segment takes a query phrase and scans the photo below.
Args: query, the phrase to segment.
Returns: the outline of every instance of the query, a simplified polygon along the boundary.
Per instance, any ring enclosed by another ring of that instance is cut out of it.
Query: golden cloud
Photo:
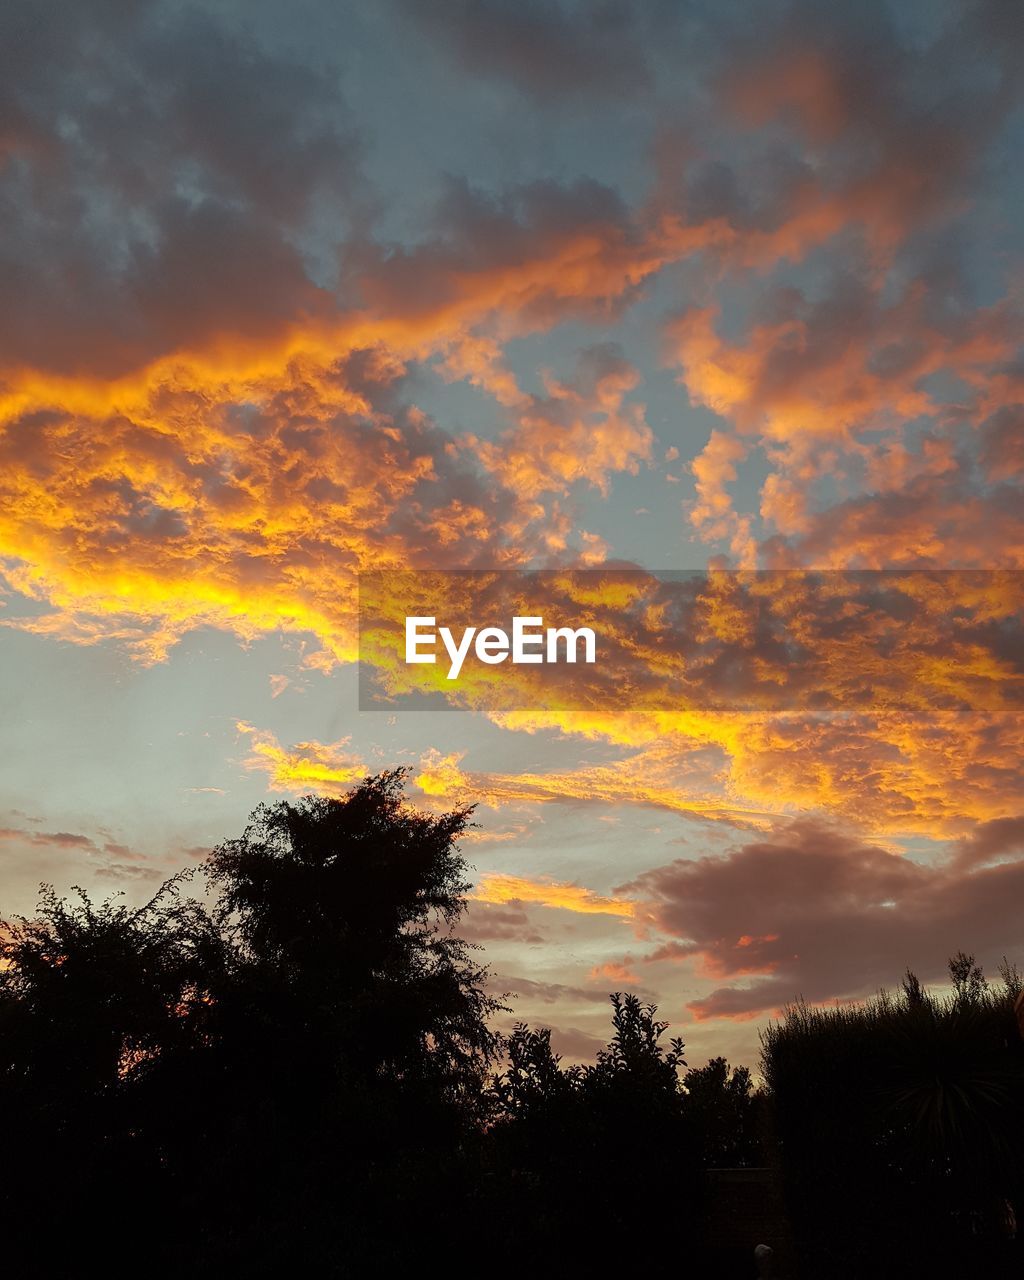
[[[494,872],[483,874],[471,895],[472,899],[493,904],[528,903],[583,914],[611,915],[632,918],[636,904],[627,900],[605,897],[577,885],[549,880],[537,880]]]

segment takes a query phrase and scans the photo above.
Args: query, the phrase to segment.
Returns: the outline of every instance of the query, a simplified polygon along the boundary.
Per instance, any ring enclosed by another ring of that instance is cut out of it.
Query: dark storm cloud
[[[982,431],[981,462],[990,478],[997,481],[1017,479],[1024,475],[1024,405],[1014,405],[1000,410],[985,423]]]
[[[831,182],[842,184],[853,203],[879,202],[891,227],[914,225],[943,206],[984,161],[984,145],[1022,94],[1018,74],[1024,42],[1020,22],[1013,23],[1006,3],[982,3],[957,7],[947,15],[923,13],[911,37],[887,5],[872,2],[839,8],[802,1],[777,8],[766,20],[751,24],[742,6],[720,30],[719,81],[726,101],[742,121],[756,127],[781,118],[818,149]]]
[[[980,865],[1006,856],[1024,852],[1024,817],[1008,817],[993,820],[982,824],[958,845],[958,857],[965,865]]]

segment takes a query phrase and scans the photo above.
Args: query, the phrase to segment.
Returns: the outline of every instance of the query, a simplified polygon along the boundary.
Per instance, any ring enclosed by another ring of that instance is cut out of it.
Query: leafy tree
[[[928,996],[917,975],[908,968],[901,984],[903,994],[908,1009],[922,1009],[929,1004]]]
[[[110,898],[98,906],[79,888],[77,903],[60,899],[45,885],[37,918],[4,922],[0,939],[0,999],[4,1012],[4,1033],[0,1041],[4,1081],[7,1088],[32,1087],[45,1075],[49,1088],[96,1094],[144,1074],[168,1051],[195,1043],[206,1019],[208,984],[224,960],[222,941],[200,903],[179,895],[189,873],[182,873],[165,883],[148,903],[134,908]]]
[[[485,1020],[502,1006],[485,992],[486,970],[473,961],[469,946],[452,931],[465,906],[466,865],[456,843],[470,821],[470,808],[433,816],[411,810],[401,798],[405,771],[399,768],[368,779],[342,800],[317,797],[259,807],[242,837],[219,845],[210,858],[207,877],[218,896],[215,917],[236,947],[240,970],[321,1068],[407,1081],[429,1077],[448,1091],[464,1095],[480,1088],[499,1041]]]
[[[1004,956],[999,968],[1000,975],[1003,985],[1003,994],[1010,1003],[1016,1004],[1024,990],[1024,977],[1015,964],[1011,962]]]
[[[685,1066],[683,1041],[677,1037],[672,1039],[667,1050],[661,1046],[660,1041],[669,1024],[655,1019],[657,1005],[641,1005],[639,997],[634,994],[613,993],[610,997],[613,1007],[613,1036],[607,1048],[598,1053],[596,1064],[586,1076],[590,1086],[607,1081],[627,1081],[640,1087],[662,1090],[674,1096],[678,1089],[680,1067]]]
[[[963,1005],[981,1005],[987,993],[988,985],[981,967],[976,962],[974,956],[960,951],[947,962],[957,1002]]]
[[[234,966],[220,1001],[218,1068],[210,1076],[217,1107],[235,1126],[218,1141],[210,1166],[211,1192],[228,1182],[239,1190],[244,1213],[223,1248],[236,1266],[243,1221],[248,1224],[247,1256],[295,1266],[297,1240],[310,1267],[329,1259],[338,1267],[405,1265],[411,1244],[466,1196],[470,1166],[462,1156],[483,1114],[487,1070],[499,1043],[487,1020],[503,1006],[486,992],[487,973],[453,929],[465,907],[466,865],[456,843],[471,819],[469,808],[434,816],[412,810],[403,800],[404,769],[369,777],[343,799],[312,797],[258,808],[242,837],[222,843],[211,855],[207,874],[216,896],[214,918],[233,947]]]
[[[493,1086],[497,1115],[490,1139],[497,1186],[511,1199],[513,1223],[529,1223],[527,1235],[517,1224],[514,1243],[532,1264],[541,1265],[553,1249],[564,1250],[569,1236],[574,1264],[604,1273],[618,1267],[634,1269],[657,1266],[663,1253],[659,1236],[647,1229],[649,1222],[674,1221],[676,1229],[690,1234],[694,1257],[699,1245],[696,1147],[687,1131],[679,1072],[685,1065],[681,1040],[660,1043],[668,1024],[656,1018],[656,1006],[643,1004],[635,994],[613,993],[612,1038],[591,1066],[564,1068],[550,1046],[550,1031],[517,1025],[507,1044],[507,1066]]]
[[[760,1165],[764,1159],[761,1146],[759,1097],[754,1093],[750,1071],[745,1067],[730,1068],[724,1057],[715,1057],[703,1067],[688,1070],[683,1078],[687,1111],[692,1129],[700,1143],[702,1164],[706,1167],[727,1168]]]
[[[492,1090],[493,1101],[499,1115],[506,1119],[521,1120],[538,1115],[545,1119],[552,1110],[565,1103],[578,1087],[582,1074],[582,1068],[562,1069],[560,1056],[553,1051],[551,1044],[551,1030],[547,1028],[531,1029],[524,1023],[517,1023],[505,1043],[506,1070],[494,1078]]]
[[[414,1241],[456,1216],[471,1194],[486,1072],[498,1043],[486,1020],[501,1006],[486,992],[486,972],[454,931],[468,887],[457,841],[470,819],[467,808],[436,816],[413,812],[402,800],[402,770],[369,778],[342,800],[309,798],[258,809],[242,837],[218,846],[209,863],[212,909],[180,894],[186,876],[177,877],[140,909],[112,901],[95,907],[85,894],[70,904],[45,891],[38,917],[4,926],[0,971],[0,1114],[11,1177],[4,1186],[7,1253],[30,1266],[40,1231],[53,1237],[54,1201],[37,1193],[40,1186],[62,1188],[60,1244],[49,1245],[54,1273],[71,1274],[89,1266],[81,1253],[116,1203],[127,1240],[155,1240],[165,1217],[180,1224],[164,1245],[163,1266],[199,1275],[325,1268],[342,1276],[411,1261]]]
[[[0,944],[0,1128],[4,1135],[6,1169],[3,1190],[6,1247],[13,1258],[32,1259],[36,1234],[44,1234],[51,1264],[62,1275],[83,1264],[76,1253],[82,1239],[108,1213],[114,1194],[125,1215],[125,1237],[157,1229],[153,1215],[161,1195],[169,1195],[169,1162],[181,1132],[180,1117],[194,1060],[207,1052],[212,1008],[210,991],[225,968],[224,945],[202,905],[180,894],[189,876],[182,874],[165,883],[151,900],[136,908],[113,899],[96,906],[81,889],[70,903],[45,886],[37,918],[4,922]],[[58,1236],[46,1228],[59,1187],[63,1231]]]

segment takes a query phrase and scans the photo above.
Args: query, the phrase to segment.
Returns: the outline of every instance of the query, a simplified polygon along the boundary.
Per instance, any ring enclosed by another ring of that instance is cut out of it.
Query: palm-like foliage
[[[899,997],[883,993],[864,1004],[820,1009],[797,1003],[764,1033],[762,1065],[772,1101],[795,1213],[808,1239],[818,1236],[818,1257],[842,1275],[867,1265],[880,1237],[886,1237],[892,1266],[906,1265],[925,1235],[936,1256],[958,1257],[968,1235],[984,1237],[1000,1207],[1024,1191],[1024,1053],[1012,1009],[1021,986],[1014,970],[1005,967],[1001,985],[991,988],[973,957],[960,953],[950,961],[951,992],[932,996],[908,973]]]

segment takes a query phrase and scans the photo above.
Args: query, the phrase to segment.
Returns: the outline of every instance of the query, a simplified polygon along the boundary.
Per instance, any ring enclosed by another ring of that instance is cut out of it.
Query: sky
[[[311,792],[341,796],[366,773],[406,765],[410,802],[436,810],[476,803],[466,930],[517,1018],[548,1026],[566,1058],[586,1061],[608,1037],[609,990],[636,989],[685,1038],[693,1064],[719,1053],[755,1065],[759,1028],[792,1000],[849,1001],[898,982],[907,966],[935,984],[955,950],[1023,963],[1024,805],[1019,778],[1024,725],[1024,396],[1021,175],[1024,34],[1015,3],[671,3],[667,0],[415,0],[54,3],[5,7],[0,36],[0,913],[32,912],[41,882],[144,901],[166,877],[242,831],[254,806]],[[413,573],[439,610],[480,611],[490,597],[439,571],[551,571],[561,606],[597,618],[608,653],[567,697],[534,668],[469,674],[442,711],[408,710],[397,651],[363,646],[363,667],[395,701],[360,709],[358,575]]]

